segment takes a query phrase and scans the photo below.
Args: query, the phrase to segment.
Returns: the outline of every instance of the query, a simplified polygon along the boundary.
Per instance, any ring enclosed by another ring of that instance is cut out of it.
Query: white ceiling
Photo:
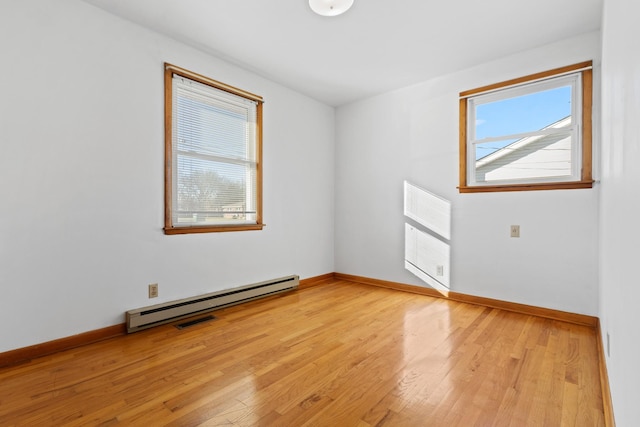
[[[336,106],[466,68],[520,51],[599,29],[601,24],[602,0],[394,0],[355,0],[354,6],[345,14],[337,17],[320,17],[311,11],[306,0],[84,0],[105,10],[203,50],[330,105]]]

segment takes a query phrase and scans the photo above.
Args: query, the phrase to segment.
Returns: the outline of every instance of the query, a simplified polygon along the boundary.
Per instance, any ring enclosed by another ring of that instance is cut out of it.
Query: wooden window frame
[[[198,233],[261,230],[265,225],[262,221],[262,115],[263,98],[259,96],[173,65],[165,62],[164,67],[165,109],[165,176],[164,180],[165,190],[165,220],[164,233],[168,235]],[[242,224],[219,224],[203,226],[204,225],[177,227],[173,225],[172,211],[173,197],[173,120],[173,75],[178,75],[197,82],[256,102],[256,190],[256,223]]]
[[[594,181],[592,177],[592,95],[593,88],[592,65],[592,60],[580,63],[501,82],[466,91],[460,93],[459,109],[460,113],[459,138],[459,193],[465,193],[516,191],[592,188]],[[541,182],[489,185],[468,185],[467,174],[467,159],[468,151],[467,130],[467,107],[468,99],[477,95],[544,80],[578,72],[581,73],[581,91],[581,118],[582,122],[580,143],[581,149],[581,164],[580,179],[576,181]]]

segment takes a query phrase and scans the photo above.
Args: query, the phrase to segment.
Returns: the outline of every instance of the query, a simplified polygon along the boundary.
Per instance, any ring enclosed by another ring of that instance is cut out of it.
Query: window
[[[227,231],[254,230],[262,229],[261,207],[262,201],[261,182],[261,136],[262,98],[169,64],[165,65],[165,234],[176,234]]]
[[[467,91],[460,93],[460,192],[514,191],[552,189],[591,188],[593,184],[592,175],[591,122],[592,80],[591,61]]]

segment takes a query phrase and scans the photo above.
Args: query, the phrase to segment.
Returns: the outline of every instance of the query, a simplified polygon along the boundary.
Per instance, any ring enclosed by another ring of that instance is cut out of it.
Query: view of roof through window
[[[567,125],[566,119],[571,117],[571,86],[562,86],[562,87],[482,104],[476,106],[475,138],[478,142],[475,155],[476,160],[482,159],[503,148],[513,145],[524,137],[528,133],[550,128]],[[486,143],[481,142],[486,139]]]

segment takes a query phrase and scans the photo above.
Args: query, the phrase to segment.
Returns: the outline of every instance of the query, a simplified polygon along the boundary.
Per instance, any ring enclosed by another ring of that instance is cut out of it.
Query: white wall
[[[603,103],[602,126],[601,254],[601,299],[600,310],[601,324],[605,346],[608,332],[610,353],[607,362],[616,423],[620,427],[640,425],[640,394],[638,387],[640,380],[640,311],[638,307],[640,292],[638,274],[640,231],[640,92],[640,55],[637,44],[640,39],[640,28],[637,23],[637,18],[640,14],[640,3],[623,0],[605,0],[603,26],[602,96]]]
[[[78,0],[3,1],[0,7],[0,48],[3,74],[0,80],[0,128],[2,132],[0,165],[0,318],[3,328],[0,338],[0,352],[124,322],[125,310],[292,274],[310,277],[333,271],[334,109],[229,64],[110,15]],[[163,61],[169,62],[264,96],[266,102],[264,113],[264,219],[267,227],[262,231],[173,236],[163,235]],[[147,284],[159,282],[160,298],[148,300]]]
[[[336,271],[351,274],[417,285],[425,285],[403,268],[404,217],[402,207],[402,182],[406,179],[451,201],[453,213],[451,246],[452,266],[451,289],[458,292],[596,316],[598,307],[597,257],[598,231],[598,186],[593,189],[471,194],[458,194],[458,95],[461,91],[591,59],[598,68],[600,60],[600,33],[590,33],[582,36],[485,64],[437,79],[341,107],[336,112]],[[520,239],[508,237],[511,224],[522,226]],[[596,90],[595,110],[598,115],[598,69],[595,71]]]

